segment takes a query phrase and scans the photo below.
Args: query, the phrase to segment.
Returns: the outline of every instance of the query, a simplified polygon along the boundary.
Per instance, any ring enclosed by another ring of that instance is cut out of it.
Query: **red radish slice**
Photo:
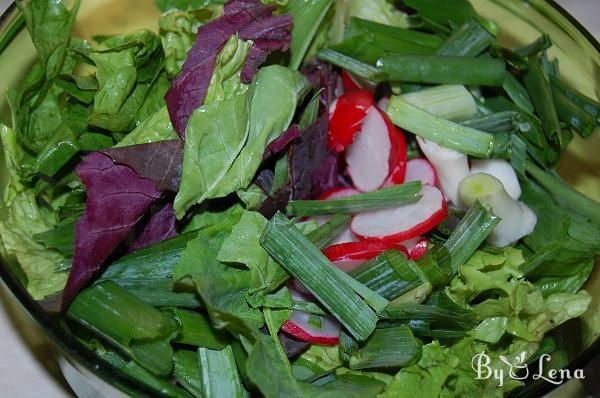
[[[340,152],[347,148],[355,139],[355,135],[361,130],[369,109],[373,107],[373,96],[368,90],[361,90],[348,93],[339,97],[330,107],[329,118],[328,147],[335,152]]]
[[[329,190],[325,192],[318,196],[317,200],[323,200],[338,199],[358,194],[361,192],[353,188],[345,187],[337,187]]]
[[[320,327],[315,326],[309,322],[311,314],[302,311],[294,310],[291,317],[283,324],[282,329],[284,332],[299,340],[314,344],[325,345],[337,345],[339,342],[340,324],[332,316],[318,316],[320,323]],[[308,297],[292,290],[292,299],[299,301],[310,301],[310,297]]]
[[[428,244],[429,242],[427,238],[422,237],[418,237],[402,243],[407,249],[412,260],[417,260],[421,257],[427,252],[428,248]]]
[[[362,89],[361,87],[355,79],[345,70],[343,70],[341,76],[345,90],[346,94],[354,91],[358,91]]]
[[[405,247],[398,245],[390,245],[384,242],[377,240],[362,240],[364,241],[353,242],[333,245],[326,248],[323,251],[327,258],[335,264],[339,268],[346,272],[350,272],[363,263],[377,256],[387,250],[393,248],[400,250],[408,256]]]
[[[434,169],[432,165],[424,158],[415,158],[407,162],[405,180],[405,182],[416,181],[420,181],[424,185],[438,186],[437,176]]]
[[[425,184],[422,188],[422,197],[418,202],[401,206],[394,208],[362,213],[355,216],[351,223],[351,229],[360,239],[376,239],[391,243],[405,241],[427,232],[443,221],[448,215],[447,205],[443,195],[439,189]]]
[[[389,166],[390,174],[384,185],[387,186],[404,183],[405,179],[407,163],[407,147],[404,135],[400,129],[395,126],[385,112],[381,112],[387,126],[392,145],[392,149],[389,160]]]
[[[348,149],[346,155],[347,170],[356,188],[364,192],[373,191],[382,186],[390,174],[390,161],[392,149],[392,144],[386,121],[382,114],[375,106],[370,107],[364,120],[361,133],[357,135],[355,141]]]

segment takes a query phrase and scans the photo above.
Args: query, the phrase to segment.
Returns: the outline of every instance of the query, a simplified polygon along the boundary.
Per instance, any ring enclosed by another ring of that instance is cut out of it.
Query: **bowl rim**
[[[167,396],[158,390],[140,384],[134,379],[95,354],[91,349],[73,337],[63,315],[52,315],[45,311],[38,302],[31,297],[27,291],[11,272],[8,265],[4,259],[0,257],[0,280],[5,283],[11,293],[19,304],[25,311],[41,328],[48,337],[50,342],[60,349],[61,354],[66,354],[69,360],[79,363],[94,375],[99,377],[108,383],[125,392],[125,387],[134,391],[142,397],[155,397],[157,393],[162,396]],[[13,0],[0,17],[0,28],[7,23],[9,30],[0,42],[0,55],[6,47],[24,27],[26,21]],[[573,26],[592,46],[600,55],[600,41],[571,14],[554,0],[540,0],[555,10]],[[573,359],[566,368],[573,372],[577,369],[583,369],[596,358],[600,356],[600,336],[596,341]],[[542,396],[567,383],[557,385],[544,381],[540,383],[530,384],[521,390],[517,390],[510,396]],[[115,386],[115,381],[120,384]]]

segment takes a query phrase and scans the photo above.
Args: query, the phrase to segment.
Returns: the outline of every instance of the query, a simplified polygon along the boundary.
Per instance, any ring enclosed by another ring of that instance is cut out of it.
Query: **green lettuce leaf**
[[[260,299],[277,288],[287,279],[288,275],[284,269],[270,257],[267,251],[263,249],[259,242],[261,234],[268,222],[262,215],[256,212],[245,211],[229,236],[225,240],[217,256],[218,261],[225,263],[234,263],[246,265],[250,271],[250,283],[248,293],[248,301],[255,307],[260,303]]]
[[[57,269],[66,262],[65,258],[56,251],[50,250],[41,244],[34,241],[33,235],[47,230],[53,226],[53,219],[43,216],[36,201],[34,190],[29,189],[19,181],[18,170],[20,158],[25,155],[19,146],[14,131],[1,124],[0,131],[9,178],[8,184],[5,188],[0,221],[0,235],[2,246],[2,256],[8,260],[14,273],[27,288],[30,294],[36,299],[40,300],[64,288],[68,274]]]
[[[121,147],[139,144],[149,143],[159,141],[177,139],[178,135],[173,128],[165,105],[158,111],[148,117],[132,131],[126,135],[123,139],[116,144],[116,147]]]
[[[333,3],[333,0],[301,0],[290,2],[285,12],[293,17],[294,24],[292,29],[291,56],[289,67],[297,70],[301,65],[305,55]]]
[[[269,142],[287,129],[294,115],[297,106],[308,89],[308,82],[302,75],[295,71],[276,65],[260,69],[250,89],[223,100],[204,105],[193,113],[186,131],[181,187],[174,204],[176,216],[180,219],[190,207],[207,199],[222,197],[249,186],[261,163],[264,150]],[[278,98],[277,102],[273,103],[272,98]]]

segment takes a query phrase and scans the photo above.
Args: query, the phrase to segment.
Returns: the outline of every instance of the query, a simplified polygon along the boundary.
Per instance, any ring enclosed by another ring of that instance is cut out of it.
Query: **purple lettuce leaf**
[[[179,139],[175,140],[158,141],[151,143],[106,149],[101,152],[113,159],[115,163],[131,167],[140,177],[149,179],[155,183],[157,190],[176,192],[179,190],[183,156],[183,142]]]
[[[176,219],[174,214],[173,205],[170,201],[165,203],[153,210],[143,228],[132,243],[128,245],[128,252],[132,252],[176,236]]]
[[[245,40],[253,40],[253,45],[242,70],[241,79],[243,83],[250,83],[255,73],[270,53],[275,50],[287,51],[291,42],[291,35],[292,17],[285,15],[273,15],[276,6],[265,6],[258,0],[230,0],[225,5],[224,14],[220,17],[199,28],[197,41],[189,52],[180,74],[173,82],[165,97],[171,121],[174,127],[183,139],[188,121],[193,111],[202,105],[206,96],[215,67],[217,56],[231,36],[237,32],[240,39]]]
[[[75,242],[73,262],[62,300],[62,305],[65,309],[78,292],[87,285],[101,268],[103,264],[142,218],[154,202],[161,197],[161,193],[151,180],[139,176],[137,172],[128,166],[117,164],[108,156],[98,151],[86,156],[76,168],[76,173],[86,186],[87,194],[85,213],[75,226]]]
[[[269,143],[263,155],[263,162],[280,153],[287,149],[290,144],[302,134],[302,132],[296,124],[295,124],[291,126],[278,137]]]
[[[319,63],[307,65],[302,71],[302,72],[308,79],[315,90],[323,89],[321,96],[320,110],[320,114],[327,112],[331,103],[336,97],[336,91],[338,80],[338,73],[328,64],[320,62]]]

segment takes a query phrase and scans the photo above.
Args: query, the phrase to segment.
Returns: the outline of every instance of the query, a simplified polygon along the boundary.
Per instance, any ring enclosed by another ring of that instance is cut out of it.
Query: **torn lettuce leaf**
[[[166,106],[164,106],[159,110],[151,115],[139,124],[134,130],[129,133],[114,146],[121,147],[139,144],[149,143],[158,141],[178,139],[178,136],[172,126]]]
[[[65,258],[56,251],[48,249],[33,239],[33,235],[45,231],[54,226],[55,219],[43,216],[37,203],[34,190],[28,188],[19,180],[19,170],[21,159],[27,154],[18,146],[16,136],[13,130],[0,124],[0,132],[9,179],[8,184],[5,188],[0,223],[1,256],[7,259],[13,273],[25,286],[34,299],[39,300],[59,291],[65,286],[67,273],[59,271],[59,267],[66,262]]]
[[[225,240],[216,258],[221,262],[243,264],[250,270],[250,283],[248,291],[248,301],[255,307],[259,305],[262,297],[272,292],[288,278],[287,272],[269,256],[268,252],[259,244],[260,236],[268,221],[258,213],[245,210],[239,221],[233,228],[231,234]]]
[[[274,65],[260,69],[249,90],[232,97],[203,106],[193,113],[186,131],[181,188],[175,200],[175,214],[180,220],[190,207],[206,200],[225,196],[250,185],[258,168],[262,162],[263,155],[268,143],[285,131],[291,122],[299,103],[308,89],[308,82],[300,73],[284,67]],[[274,104],[272,98],[279,98]]]

